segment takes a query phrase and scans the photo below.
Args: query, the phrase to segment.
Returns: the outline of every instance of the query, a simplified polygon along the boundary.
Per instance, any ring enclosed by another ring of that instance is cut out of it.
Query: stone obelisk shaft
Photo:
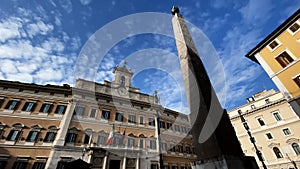
[[[183,18],[178,12],[173,15],[172,21],[180,63],[187,97],[190,109],[192,119],[194,124],[192,128],[192,133],[197,155],[199,160],[209,159],[223,156],[223,155],[243,157],[244,156],[239,143],[237,139],[233,128],[227,115],[226,111],[222,109],[220,104],[213,89],[203,64],[199,56],[189,31]],[[205,123],[211,123],[212,128],[215,119],[211,119],[208,115],[212,109],[220,111],[221,120],[217,126],[216,124],[216,129],[210,137],[200,144],[198,139]],[[219,107],[221,109],[215,109],[215,107]]]

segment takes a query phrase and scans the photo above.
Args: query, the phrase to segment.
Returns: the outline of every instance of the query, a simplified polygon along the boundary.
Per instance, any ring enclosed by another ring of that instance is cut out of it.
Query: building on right
[[[291,105],[296,113],[300,118],[300,49],[300,8],[295,13],[286,20],[277,28],[256,46],[252,50],[246,54],[246,57],[260,64],[266,72]]]
[[[228,111],[229,116],[244,153],[248,156],[254,156],[260,168],[263,168],[256,151],[258,150],[261,152],[263,160],[268,169],[296,169],[300,167],[300,120],[284,96],[280,91],[277,91],[273,90],[265,90],[255,94],[247,99],[247,103],[232,110]],[[245,128],[245,123],[249,130],[251,135],[253,138],[251,140]],[[256,148],[251,142],[255,142]],[[244,123],[241,123],[243,117]]]

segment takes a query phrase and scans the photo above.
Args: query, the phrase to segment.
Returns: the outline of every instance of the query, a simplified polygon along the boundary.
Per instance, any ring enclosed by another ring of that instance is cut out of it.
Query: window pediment
[[[271,148],[280,146],[280,143],[277,143],[273,142],[269,144],[268,147]]]
[[[286,143],[290,144],[295,143],[299,143],[299,139],[294,138],[291,138],[287,139]]]

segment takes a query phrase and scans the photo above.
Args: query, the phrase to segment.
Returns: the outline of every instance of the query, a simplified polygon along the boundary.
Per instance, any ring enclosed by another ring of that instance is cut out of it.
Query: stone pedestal
[[[192,168],[193,169],[259,169],[259,168],[255,161],[254,157],[245,157],[239,158],[235,157],[223,156],[218,158],[200,161],[196,162]]]

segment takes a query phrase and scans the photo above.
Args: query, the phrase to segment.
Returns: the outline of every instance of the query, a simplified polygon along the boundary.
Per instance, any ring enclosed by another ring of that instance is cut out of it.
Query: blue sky
[[[100,29],[122,17],[139,13],[148,12],[160,13],[169,15],[170,21],[162,23],[153,23],[158,29],[164,24],[171,25],[171,18],[170,10],[173,5],[179,6],[181,13],[187,21],[202,31],[210,41],[216,50],[220,63],[217,67],[222,67],[222,72],[215,72],[209,65],[209,61],[203,63],[208,67],[208,72],[224,107],[230,109],[245,103],[245,99],[255,93],[265,89],[276,88],[261,67],[248,59],[244,55],[300,7],[300,1],[296,0],[273,1],[269,0],[251,0],[247,1],[231,0],[219,0],[161,1],[155,0],[149,1],[143,0],[121,1],[72,0],[44,1],[15,1],[2,1],[0,7],[0,79],[41,84],[59,84],[68,83],[72,85],[77,77],[75,69],[77,65],[83,61],[78,59],[83,48],[89,39]],[[135,73],[133,80],[133,86],[140,88],[142,92],[152,94],[154,90],[158,90],[163,105],[169,108],[188,113],[178,60],[176,60],[177,53],[174,39],[169,37],[152,33],[146,33],[127,37],[122,39],[109,50],[101,61],[96,67],[86,66],[97,72],[93,76],[87,78],[99,82],[113,79],[112,69],[117,64],[121,65],[123,60],[129,60],[128,66],[143,65],[138,69],[132,68]],[[114,37],[114,33],[122,32],[123,27],[117,27],[109,35]],[[153,67],[147,67],[145,63],[152,63]],[[151,55],[148,54],[151,48]],[[134,30],[136,25],[132,25]],[[209,60],[209,56],[205,56]]]

